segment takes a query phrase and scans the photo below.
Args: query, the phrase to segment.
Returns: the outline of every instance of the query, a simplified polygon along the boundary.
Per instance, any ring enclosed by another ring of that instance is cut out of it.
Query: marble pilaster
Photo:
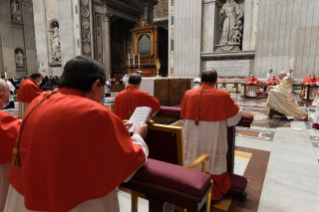
[[[195,77],[200,74],[201,62],[201,54],[202,22],[202,0],[180,0],[175,2],[175,24],[174,31],[175,29],[174,42],[175,66],[174,73],[175,77],[185,76],[190,77]]]
[[[110,20],[112,16],[112,14],[110,13],[104,13],[103,21],[103,25],[104,37],[103,35],[104,41],[103,40],[104,46],[104,58],[106,74],[107,76],[111,75],[111,47],[110,30]]]
[[[46,18],[46,12],[45,1],[41,0],[33,0],[33,7],[34,15],[34,25],[35,35],[36,45],[37,55],[37,59],[39,63],[38,71],[44,76],[48,75],[49,77],[49,56],[48,58],[49,53],[48,44]]]
[[[251,34],[251,30],[252,12],[252,1],[254,0],[245,0],[244,20],[243,38],[242,39],[242,50],[245,51],[250,50],[250,44]]]
[[[74,18],[73,9],[73,5],[72,0],[60,0],[59,3],[59,17],[60,35],[61,57],[62,69],[67,62],[76,56],[75,53],[76,45],[75,47],[76,39],[74,38],[75,34]]]
[[[216,12],[217,4],[216,6],[217,2],[216,0],[205,0],[203,3],[203,21],[202,26],[203,24],[202,32],[203,30],[202,39],[202,52],[205,53],[210,53],[214,52],[214,48],[217,43],[215,38],[215,31],[217,27],[216,24],[216,18],[215,18],[217,11]]]

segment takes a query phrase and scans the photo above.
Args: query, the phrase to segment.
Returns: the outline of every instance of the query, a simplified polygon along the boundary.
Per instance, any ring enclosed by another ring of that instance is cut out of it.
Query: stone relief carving
[[[60,36],[59,29],[56,25],[53,30],[54,32],[52,38],[50,39],[52,50],[52,58],[54,62],[61,62],[61,57],[60,40]]]
[[[89,6],[90,1],[88,0],[81,0],[80,8],[81,8],[80,12],[81,16],[81,22],[82,28],[81,26],[82,42],[82,53],[87,56],[92,57],[92,54],[91,49],[92,51],[91,42],[91,26],[90,22],[91,16],[91,12]]]
[[[26,58],[22,52],[22,50],[18,49],[14,52],[16,52],[15,57],[16,68],[25,68],[24,63],[24,59]]]
[[[222,7],[219,16],[220,18],[224,19],[223,24],[222,34],[221,36],[219,45],[217,45],[217,51],[227,51],[236,50],[236,51],[240,50],[239,47],[241,43],[242,34],[243,26],[242,24],[243,12],[239,5],[233,0],[227,0],[225,4]]]
[[[11,13],[12,21],[17,21],[21,22],[22,21],[21,16],[21,9],[19,0],[11,0]]]

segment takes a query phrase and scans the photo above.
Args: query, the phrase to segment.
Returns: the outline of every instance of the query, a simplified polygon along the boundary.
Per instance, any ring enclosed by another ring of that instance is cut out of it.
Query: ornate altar
[[[154,77],[159,75],[162,76],[167,76],[168,72],[168,32],[166,29],[156,26],[149,25],[143,17],[142,18],[138,27],[131,30],[132,34],[132,53],[128,53],[128,58],[126,61],[126,65],[128,69],[128,74],[134,73],[140,70],[141,77]]]

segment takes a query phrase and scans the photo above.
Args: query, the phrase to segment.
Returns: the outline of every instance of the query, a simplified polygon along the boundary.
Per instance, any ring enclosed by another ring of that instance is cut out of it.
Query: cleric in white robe
[[[292,80],[288,75],[288,78],[286,72],[281,72],[279,75],[279,79],[282,80],[280,84],[276,86],[270,88],[268,97],[266,105],[266,109],[269,110],[274,110],[278,112],[287,116],[297,117],[302,118],[304,118],[308,116],[307,112],[299,108],[294,96]]]

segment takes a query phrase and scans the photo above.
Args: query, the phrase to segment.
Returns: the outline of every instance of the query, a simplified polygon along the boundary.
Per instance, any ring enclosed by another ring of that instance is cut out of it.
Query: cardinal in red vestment
[[[246,96],[251,97],[256,97],[257,95],[257,87],[255,85],[259,83],[259,81],[253,74],[250,76],[251,77],[247,79],[246,83],[247,85],[251,85],[252,86],[247,86],[247,91]]]
[[[227,152],[228,148],[227,143],[227,126],[234,126],[238,124],[241,119],[241,111],[239,107],[230,96],[230,94],[226,91],[216,89],[215,86],[217,79],[217,72],[214,70],[206,70],[201,77],[201,86],[197,88],[188,91],[184,94],[181,105],[181,116],[184,120],[183,132],[184,152],[184,156],[185,164],[189,164],[204,153],[210,156],[210,160],[206,163],[206,170],[211,174],[214,181],[212,200],[218,200],[231,189],[230,179],[227,170]]]
[[[315,74],[311,74],[310,76],[311,77],[306,79],[304,84],[307,85],[311,85],[309,93],[310,94],[309,99],[309,100],[313,100],[315,98],[315,94],[313,92],[314,89],[318,89],[313,87],[316,85],[319,86],[319,82],[317,77],[315,77]],[[308,91],[308,87],[306,87],[305,94],[305,98],[307,98]]]
[[[4,208],[7,195],[9,186],[8,179],[8,175],[11,162],[12,158],[12,153],[18,133],[21,122],[17,119],[6,113],[0,110],[0,212],[2,212]],[[9,86],[7,84],[4,80],[0,79],[0,108],[5,108],[9,102],[10,90]]]
[[[280,83],[279,79],[276,79],[275,75],[272,75],[270,80],[269,78],[266,82],[266,84],[272,85],[276,85]]]
[[[148,149],[143,139],[147,132],[146,124],[136,126],[131,138],[127,128],[120,119],[104,106],[99,103],[103,97],[106,78],[103,66],[92,59],[83,56],[79,56],[67,62],[58,84],[59,89],[49,93],[42,94],[32,101],[23,118],[18,138],[13,151],[13,160],[8,177],[10,185],[8,196],[4,212],[19,212],[27,210],[38,211],[63,212],[69,211],[84,212],[92,211],[99,212],[119,212],[119,206],[116,189],[122,182],[129,179],[146,161],[148,154]]]
[[[42,75],[38,73],[34,73],[27,79],[21,82],[17,96],[17,99],[19,103],[18,108],[18,117],[22,119],[24,114],[28,107],[31,102],[38,96],[43,93],[43,91],[39,89],[38,85],[40,85],[42,81]]]
[[[129,78],[129,84],[126,88],[126,89],[117,94],[115,98],[114,108],[114,112],[121,120],[128,119],[129,119],[137,107],[139,107],[146,106],[151,108],[152,110],[151,114],[153,115],[157,112],[158,112],[160,108],[160,104],[159,100],[155,97],[150,95],[146,92],[139,89],[142,79],[140,75],[136,74],[131,74]]]

